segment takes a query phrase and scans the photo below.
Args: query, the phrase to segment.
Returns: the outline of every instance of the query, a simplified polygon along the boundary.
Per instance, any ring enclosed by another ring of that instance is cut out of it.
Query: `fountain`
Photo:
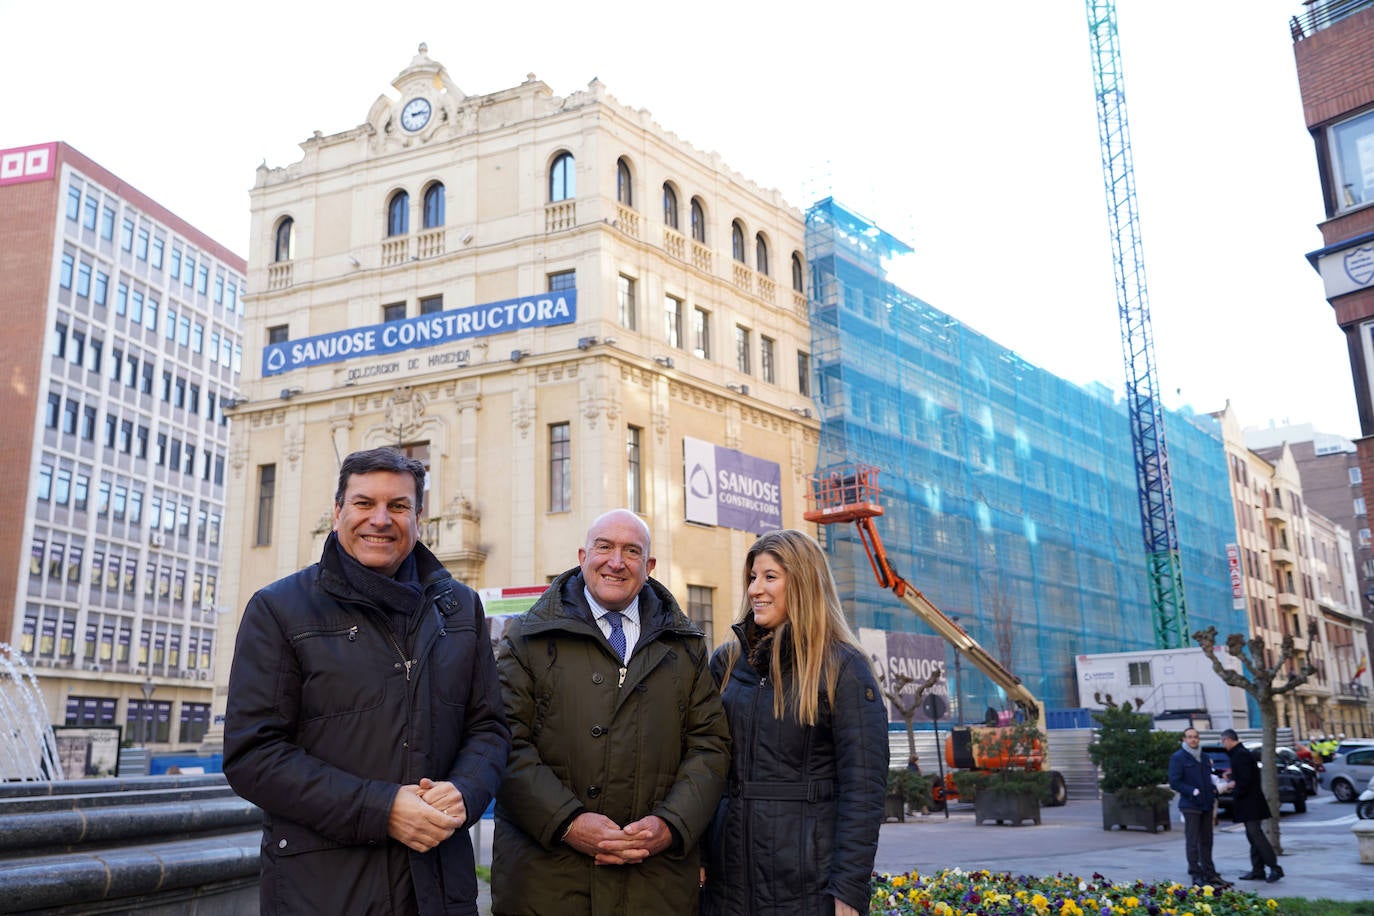
[[[56,739],[43,704],[36,677],[22,654],[6,643],[0,642],[0,781],[61,780],[64,772],[58,762]]]

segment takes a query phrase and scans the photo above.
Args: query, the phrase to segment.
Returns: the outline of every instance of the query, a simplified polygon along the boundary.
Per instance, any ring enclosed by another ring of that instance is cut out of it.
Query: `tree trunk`
[[[1261,786],[1271,814],[1265,830],[1277,856],[1283,854],[1280,838],[1280,801],[1278,785],[1278,770],[1276,754],[1277,724],[1277,705],[1272,694],[1267,693],[1259,700],[1262,730],[1262,758],[1266,765],[1261,768]]]

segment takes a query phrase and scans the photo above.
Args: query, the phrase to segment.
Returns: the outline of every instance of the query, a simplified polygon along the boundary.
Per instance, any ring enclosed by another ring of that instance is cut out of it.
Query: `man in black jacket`
[[[1272,883],[1284,877],[1284,871],[1277,863],[1276,855],[1263,829],[1263,821],[1271,816],[1269,804],[1262,790],[1259,769],[1250,751],[1239,741],[1237,733],[1232,729],[1225,729],[1220,734],[1221,741],[1230,758],[1233,789],[1232,814],[1235,821],[1244,825],[1250,847],[1251,871],[1238,876],[1243,880],[1266,880]],[[1266,877],[1265,866],[1270,869]]]
[[[241,620],[230,677],[225,730],[224,770],[234,791],[265,811],[262,853],[261,913],[380,913],[475,916],[477,891],[473,851],[466,827],[484,812],[502,778],[510,743],[483,608],[474,591],[458,583],[417,537],[426,474],[424,465],[390,448],[351,453],[341,465],[335,497],[334,527],[318,563],[261,589],[249,602]]]
[[[1185,820],[1185,844],[1189,873],[1195,886],[1230,887],[1219,875],[1213,862],[1213,820],[1216,797],[1210,760],[1199,747],[1200,734],[1196,728],[1190,726],[1184,729],[1182,745],[1170,758],[1168,768],[1168,783],[1179,796],[1179,809]]]

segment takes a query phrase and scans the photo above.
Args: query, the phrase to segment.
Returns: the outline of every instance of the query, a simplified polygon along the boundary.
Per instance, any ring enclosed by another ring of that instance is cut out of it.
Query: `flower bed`
[[[1238,916],[1242,914],[1273,914],[1278,908],[1277,902],[1246,891],[1191,887],[1173,883],[1148,884],[1140,881],[1129,884],[1114,884],[1098,873],[1088,879],[1062,874],[1047,877],[1015,876],[1008,873],[948,869],[927,876],[916,873],[875,876],[869,916]]]

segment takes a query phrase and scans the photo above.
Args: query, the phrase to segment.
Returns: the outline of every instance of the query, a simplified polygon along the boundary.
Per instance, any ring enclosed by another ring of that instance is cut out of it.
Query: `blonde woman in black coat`
[[[728,786],[706,837],[702,911],[705,916],[852,916],[867,912],[889,762],[886,710],[871,667],[843,615],[828,564],[818,544],[802,531],[782,530],[759,537],[746,557],[743,604],[734,639],[716,650],[710,666],[720,687],[733,741]]]

